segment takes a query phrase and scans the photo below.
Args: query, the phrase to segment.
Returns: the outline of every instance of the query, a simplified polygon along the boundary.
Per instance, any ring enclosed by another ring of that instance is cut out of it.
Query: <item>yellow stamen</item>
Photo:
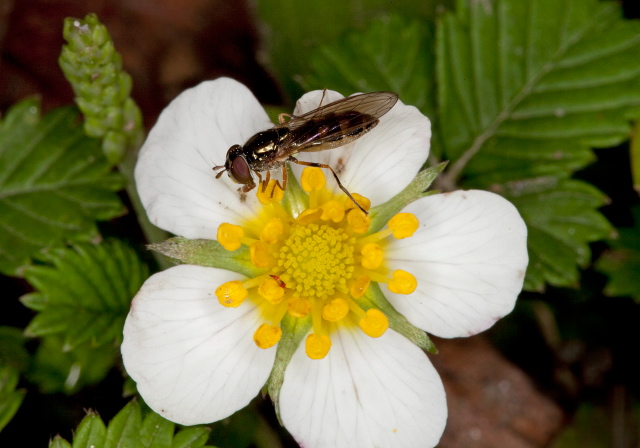
[[[227,282],[221,285],[216,289],[215,293],[222,306],[235,308],[241,305],[248,295],[248,291],[244,287],[241,281],[236,280]]]
[[[272,218],[264,227],[260,233],[260,240],[267,244],[275,244],[283,233],[284,229],[284,225],[282,220],[278,218]]]
[[[324,319],[333,322],[335,322],[345,318],[349,311],[349,305],[345,299],[339,298],[335,298],[330,302],[323,306],[322,315]]]
[[[366,311],[366,315],[359,320],[359,325],[363,332],[369,336],[375,338],[382,336],[386,332],[389,327],[389,322],[385,314],[374,308],[372,308]]]
[[[292,297],[288,303],[288,313],[292,316],[298,318],[303,318],[307,316],[311,312],[313,305],[309,300],[303,298],[297,297]]]
[[[321,190],[325,187],[326,183],[326,178],[323,172],[320,168],[314,167],[305,167],[302,173],[300,181],[302,187],[305,192],[309,192],[313,190]]]
[[[384,253],[382,249],[378,244],[374,243],[369,243],[364,245],[361,251],[363,258],[361,264],[363,268],[372,270],[377,269],[381,265],[384,258]]]
[[[320,219],[323,213],[322,209],[315,208],[313,209],[308,209],[299,214],[296,220],[299,225],[307,225],[312,223]]]
[[[310,334],[307,338],[305,344],[305,350],[308,357],[312,359],[323,359],[328,353],[331,347],[331,341],[328,335],[324,334]]]
[[[241,240],[244,236],[244,230],[239,226],[227,223],[223,223],[218,227],[217,234],[217,240],[226,250],[230,251],[234,251],[238,249],[242,244]]]
[[[275,305],[281,302],[283,298],[285,293],[285,289],[281,287],[279,283],[274,279],[269,277],[262,283],[258,289],[258,293],[266,300]]]
[[[417,287],[417,281],[413,275],[405,271],[401,270],[397,270],[392,273],[392,279],[389,281],[388,286],[390,291],[399,294],[410,294],[414,292]]]
[[[370,278],[366,275],[362,275],[358,278],[353,282],[352,282],[349,288],[349,291],[352,297],[357,299],[363,296],[366,292],[370,284]]]
[[[389,229],[393,230],[393,236],[397,239],[401,239],[406,238],[412,236],[414,232],[418,229],[419,225],[419,220],[413,214],[409,213],[399,213],[389,220],[388,225]]]
[[[272,263],[272,258],[269,253],[268,245],[261,241],[257,241],[250,246],[250,255],[252,263],[257,267],[262,268],[268,267]]]
[[[355,200],[364,210],[369,211],[371,207],[371,201],[367,198],[357,193],[352,193],[352,196]],[[354,209],[358,209],[351,199],[347,197],[345,200],[347,210]]]
[[[337,223],[343,220],[345,215],[345,211],[344,204],[337,200],[331,200],[324,203],[321,207],[323,212],[321,218],[324,222],[330,220]]]
[[[263,192],[263,182],[258,186],[257,197],[260,203],[264,205],[272,204],[270,203],[274,202],[278,202],[282,200],[284,196],[284,192],[279,186],[275,179],[270,179],[266,187]]]
[[[356,208],[350,210],[347,215],[347,221],[352,231],[356,234],[362,234],[366,233],[370,226],[371,220],[370,216],[364,214],[360,209]]]
[[[254,341],[259,348],[263,349],[267,349],[273,346],[278,343],[281,338],[282,334],[282,329],[276,326],[272,326],[264,322],[254,333],[253,337]]]

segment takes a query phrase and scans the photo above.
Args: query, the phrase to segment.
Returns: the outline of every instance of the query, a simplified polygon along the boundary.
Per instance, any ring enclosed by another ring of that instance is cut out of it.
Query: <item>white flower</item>
[[[150,277],[135,298],[125,325],[122,352],[125,366],[149,407],[170,420],[187,425],[212,422],[225,418],[248,404],[270,377],[281,335],[279,324],[285,314],[295,315],[310,337],[295,350],[286,368],[277,400],[283,424],[303,447],[426,447],[436,445],[444,429],[447,413],[443,385],[425,353],[393,328],[395,319],[379,312],[369,315],[361,298],[371,281],[379,284],[389,302],[415,326],[440,337],[468,336],[484,330],[511,311],[522,287],[527,261],[525,225],[514,207],[500,196],[478,190],[426,196],[412,203],[378,232],[365,236],[370,220],[348,200],[332,180],[310,170],[301,183],[308,196],[308,212],[297,195],[286,207],[263,195],[264,206],[252,191],[243,199],[227,175],[215,180],[212,166],[222,164],[231,145],[244,143],[257,132],[273,126],[253,95],[242,85],[224,77],[185,91],[165,109],[142,149],[136,171],[138,191],[153,224],[186,238],[217,239],[224,245],[252,246],[250,258],[261,274],[251,278],[227,270],[182,264]],[[340,179],[350,192],[366,196],[375,207],[386,202],[408,186],[428,157],[430,121],[413,107],[398,102],[375,129],[348,145],[328,151],[298,154],[300,160],[326,163],[339,170]],[[318,107],[322,91],[308,93],[297,104],[295,116]],[[309,244],[300,266],[286,265],[290,252]],[[314,241],[294,238],[300,228],[315,237]],[[324,104],[342,97],[329,91]],[[302,169],[292,166],[299,180]],[[373,300],[372,311],[381,304]],[[355,196],[362,205],[366,198]]]

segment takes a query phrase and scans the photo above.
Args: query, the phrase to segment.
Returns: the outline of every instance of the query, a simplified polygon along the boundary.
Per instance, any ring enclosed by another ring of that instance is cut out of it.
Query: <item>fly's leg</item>
[[[291,156],[287,159],[292,162],[300,165],[313,167],[324,168],[329,169],[333,175],[340,188],[352,201],[361,211],[368,215],[368,213],[353,197],[347,189],[343,186],[334,170],[330,165],[318,163],[300,161]]]
[[[290,120],[295,117],[293,114],[284,113],[280,113],[278,116],[279,124],[284,124],[286,120],[284,119],[287,118]]]
[[[319,108],[321,108],[323,103],[326,96],[327,90],[327,88],[324,88],[320,103],[318,107]]]
[[[266,174],[266,178],[264,183],[260,177],[261,192],[264,193],[270,180],[270,171],[267,171]]]

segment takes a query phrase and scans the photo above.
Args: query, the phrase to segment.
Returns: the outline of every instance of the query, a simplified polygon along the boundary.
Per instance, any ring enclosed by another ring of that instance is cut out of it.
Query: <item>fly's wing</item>
[[[398,98],[395,93],[387,92],[373,92],[353,96],[342,99],[299,116],[295,116],[289,121],[281,125],[288,128],[290,132],[288,137],[281,145],[282,151],[291,154],[298,152],[318,151],[343,145],[357,138],[377,124],[377,120],[389,111],[396,103]]]

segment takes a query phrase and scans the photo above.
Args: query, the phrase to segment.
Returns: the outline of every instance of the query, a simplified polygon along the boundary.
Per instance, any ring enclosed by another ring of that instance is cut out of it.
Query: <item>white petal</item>
[[[135,172],[137,187],[144,206],[151,221],[159,227],[184,237],[215,239],[218,225],[223,222],[237,222],[243,217],[249,216],[255,208],[257,200],[254,194],[248,194],[245,202],[241,202],[236,185],[224,174],[217,180],[212,169],[214,165],[224,165],[227,150],[234,144],[243,144],[255,133],[273,126],[259,103],[245,86],[229,78],[222,78],[205,82],[180,94],[162,113],[141,149]]]
[[[342,325],[339,330],[331,335],[333,345],[327,357],[321,360],[311,360],[306,356],[303,344],[298,348],[286,370],[280,397],[281,415],[283,423],[301,446],[317,448],[390,447],[406,448],[435,446],[444,430],[447,414],[445,394],[441,380],[425,354],[405,338],[391,330],[377,340],[366,336],[358,329],[349,329]]]
[[[258,309],[247,300],[237,308],[225,308],[219,304],[214,294],[215,289],[224,282],[243,278],[237,274],[217,269],[188,265],[180,265],[154,275],[147,280],[133,302],[125,324],[122,350],[123,360],[127,371],[137,384],[138,390],[146,402],[153,410],[169,420],[186,425],[208,423],[225,418],[248,404],[257,394],[268,378],[275,356],[275,348],[264,350],[257,347],[252,338],[253,332],[262,323]]]
[[[429,154],[431,132],[429,119],[420,113],[415,107],[405,105],[399,100],[392,110],[380,118],[380,123],[371,131],[349,144],[328,150],[310,153],[301,153],[296,157],[300,160],[329,164],[337,173],[343,185],[351,192],[356,192],[369,198],[374,205],[384,203],[406,187],[426,161]],[[299,101],[294,113],[298,115],[318,107],[322,96],[322,91],[315,91],[306,94]],[[328,90],[323,105],[338,100],[343,96]],[[340,192],[331,174],[326,172],[329,183],[336,192]],[[299,177],[303,167],[292,164],[295,174]]]
[[[388,299],[410,322],[424,330],[441,337],[455,337],[473,335],[486,329],[513,309],[517,296],[521,291],[528,262],[526,226],[515,207],[502,197],[492,193],[475,190],[456,192],[430,196],[412,203],[403,211],[415,214],[420,221],[420,227],[412,237],[390,242],[387,253],[390,268],[406,270],[414,275],[418,282],[418,289],[411,295],[392,294],[385,285],[381,285]]]

